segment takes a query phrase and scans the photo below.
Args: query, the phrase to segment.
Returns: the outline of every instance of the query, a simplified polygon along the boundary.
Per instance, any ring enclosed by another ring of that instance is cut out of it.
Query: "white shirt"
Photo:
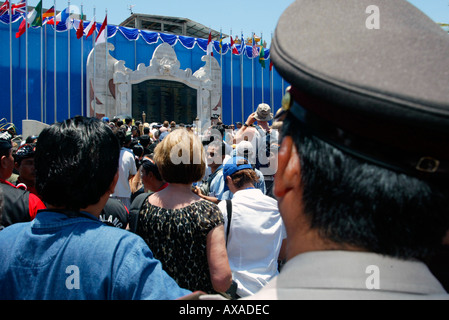
[[[232,214],[230,231],[227,246],[228,258],[234,281],[238,284],[237,294],[244,297],[255,293],[268,283],[272,278],[278,274],[278,265],[277,261],[283,240],[286,236],[286,232],[278,208],[276,200],[263,194],[259,189],[249,189],[236,192],[233,197],[232,202]],[[226,232],[228,222],[227,216],[226,201],[221,201],[218,206],[223,214],[225,222],[224,226]]]
[[[131,190],[129,182],[129,177],[133,175],[137,174],[137,170],[136,166],[133,152],[129,149],[125,148],[121,148],[120,154],[119,165],[119,176],[118,181],[113,194],[111,195],[114,197],[121,197],[126,198],[131,196]]]

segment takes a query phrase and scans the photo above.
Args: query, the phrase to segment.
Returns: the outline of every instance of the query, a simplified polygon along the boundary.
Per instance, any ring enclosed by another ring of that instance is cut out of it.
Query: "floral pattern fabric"
[[[194,291],[200,290],[209,293],[214,293],[210,278],[206,249],[208,233],[216,227],[224,223],[221,212],[217,205],[205,200],[201,200],[180,209],[167,209],[151,205],[147,199],[140,210],[137,232],[147,243],[156,259],[160,260],[165,271],[177,282],[180,287]]]

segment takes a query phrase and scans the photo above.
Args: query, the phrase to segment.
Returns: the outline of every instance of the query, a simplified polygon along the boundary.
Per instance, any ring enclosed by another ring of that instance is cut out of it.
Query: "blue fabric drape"
[[[270,58],[270,50],[265,48],[265,70],[261,67],[258,57],[252,58],[252,47],[245,46],[243,54],[243,85],[241,81],[241,55],[233,55],[229,43],[223,43],[221,60],[219,42],[214,40],[214,57],[220,65],[222,59],[222,96],[223,120],[225,124],[238,121],[244,122],[262,100],[262,85],[263,89],[263,102],[270,104],[274,99],[273,114],[280,106],[283,93],[288,84],[283,82],[276,70],[269,72]],[[204,66],[203,57],[207,49],[208,40],[121,27],[111,26],[107,27],[108,41],[115,46],[115,51],[111,51],[111,55],[118,60],[124,60],[127,67],[135,71],[140,63],[148,66],[155,50],[161,43],[166,42],[173,46],[183,70],[189,68],[194,72]],[[85,83],[87,58],[93,46],[93,37],[77,39],[74,27],[70,31],[71,44],[70,49],[71,109],[68,115],[68,38],[66,24],[61,24],[56,27],[57,45],[57,74],[56,78],[57,90],[57,121],[62,121],[68,117],[87,113],[86,82]],[[28,33],[29,41],[29,119],[41,121],[50,124],[54,122],[54,27],[46,24],[43,28],[42,46],[43,50],[43,110],[41,106],[41,74],[40,59],[41,45],[40,28],[30,28]],[[16,15],[12,25],[13,39],[12,43],[13,79],[13,120],[19,132],[21,132],[21,120],[26,118],[25,111],[25,35],[16,40],[15,35],[20,24],[20,15]],[[0,18],[0,58],[0,102],[0,118],[11,119],[10,109],[9,48],[9,17],[5,15]],[[84,109],[81,111],[81,85],[84,92]],[[231,89],[234,95],[233,103],[234,107],[231,112]],[[271,77],[273,75],[273,97],[270,89]],[[102,23],[97,23],[95,28],[100,29]],[[243,113],[242,110],[242,85],[243,87]],[[234,61],[231,73],[231,57]],[[81,54],[81,41],[83,41],[83,51]],[[240,51],[241,47],[237,43],[236,47]],[[84,22],[85,28],[90,22]],[[83,70],[83,79],[81,79],[81,70]],[[262,84],[262,71],[264,79]],[[231,88],[231,75],[233,84]],[[254,91],[254,104],[252,97]]]

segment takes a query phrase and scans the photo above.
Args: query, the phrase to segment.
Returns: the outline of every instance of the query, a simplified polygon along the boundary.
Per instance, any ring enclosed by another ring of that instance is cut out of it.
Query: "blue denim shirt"
[[[175,299],[190,293],[190,291],[181,289],[171,277],[163,271],[161,264],[153,255],[145,242],[138,236],[128,231],[107,226],[90,214],[82,213],[74,217],[55,212],[39,212],[35,220],[31,222],[11,225],[0,232],[0,299],[48,299],[52,300],[75,299],[121,299],[125,300],[138,299],[161,299],[168,300]]]

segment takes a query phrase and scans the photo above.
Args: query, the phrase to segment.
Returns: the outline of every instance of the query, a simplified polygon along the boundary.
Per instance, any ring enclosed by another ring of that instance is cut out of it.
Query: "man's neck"
[[[209,166],[211,169],[211,173],[215,173],[215,171],[222,165],[218,164],[213,164],[215,165],[209,165]]]

